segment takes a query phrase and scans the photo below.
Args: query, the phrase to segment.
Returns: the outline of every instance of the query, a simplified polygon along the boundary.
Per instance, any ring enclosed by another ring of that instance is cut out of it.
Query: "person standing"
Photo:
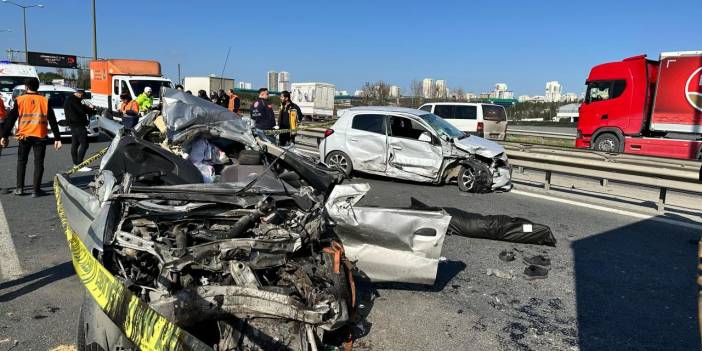
[[[269,94],[268,89],[264,88],[258,89],[258,97],[251,106],[251,117],[255,122],[255,128],[265,131],[273,130],[276,125],[275,117],[272,106],[268,100],[269,98]],[[270,141],[275,142],[275,137],[271,135],[266,135]]]
[[[136,101],[139,105],[139,112],[146,113],[151,109],[153,105],[152,88],[148,86],[147,85],[144,89],[143,93],[138,96],[136,100]]]
[[[280,129],[291,129],[292,131],[296,130],[303,116],[300,107],[292,102],[290,92],[284,90],[281,94],[281,101],[282,105],[278,124]],[[291,141],[294,142],[294,135],[290,132],[284,132],[279,135],[279,143],[282,147],[288,145]]]
[[[123,92],[120,96],[121,103],[119,108],[120,114],[121,112],[122,123],[125,129],[131,129],[137,124],[138,120],[138,115],[140,108],[138,102],[132,99],[130,92]]]
[[[228,104],[228,109],[236,114],[240,113],[239,112],[240,106],[240,98],[235,94],[233,89],[229,89],[228,92],[229,99]]]
[[[218,92],[218,101],[217,103],[221,106],[225,108],[228,108],[229,102],[229,97],[225,92],[224,90],[220,89]]]
[[[33,189],[32,197],[38,197],[43,195],[41,188],[44,166],[44,162],[46,147],[44,143],[48,135],[48,126],[53,133],[55,150],[59,150],[62,146],[59,129],[53,110],[49,108],[47,98],[38,93],[39,83],[38,78],[28,78],[25,82],[26,91],[24,95],[18,97],[4,124],[0,141],[0,146],[5,147],[9,144],[8,138],[16,121],[17,125],[16,135],[18,142],[17,171],[15,195],[24,195],[24,185],[26,166],[30,150],[34,152],[34,166]]]
[[[207,101],[211,101],[207,94],[208,93],[204,90],[199,90],[198,93],[198,97],[199,97]]]
[[[89,124],[89,114],[94,113],[93,109],[83,104],[82,102],[85,92],[81,89],[66,98],[63,106],[66,119],[71,131],[71,155],[74,166],[79,165],[83,161],[89,145],[88,142],[87,127]],[[92,169],[88,167],[83,167],[78,170],[80,172],[90,172]]]

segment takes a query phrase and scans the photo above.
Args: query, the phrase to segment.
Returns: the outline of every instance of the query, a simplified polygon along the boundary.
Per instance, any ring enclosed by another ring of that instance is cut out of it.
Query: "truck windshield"
[[[171,88],[171,83],[167,81],[153,80],[130,80],[131,85],[134,93],[137,96],[141,94],[147,86],[152,88],[152,94],[151,96],[155,98],[159,98],[160,96],[161,87],[166,87]]]
[[[506,116],[504,108],[502,106],[494,105],[482,105],[483,115],[483,119],[489,121],[506,121]]]
[[[451,124],[446,121],[440,117],[430,113],[424,114],[419,116],[428,124],[441,136],[446,136],[452,139],[455,138],[463,138],[468,135],[459,130]]]
[[[22,85],[24,84],[24,80],[28,78],[28,77],[7,76],[4,76],[0,77],[0,92],[7,93],[8,93],[12,92],[13,88],[17,86]]]

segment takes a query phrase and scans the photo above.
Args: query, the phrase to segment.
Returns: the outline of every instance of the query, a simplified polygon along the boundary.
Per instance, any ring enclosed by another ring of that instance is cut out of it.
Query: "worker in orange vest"
[[[46,147],[45,142],[48,136],[48,131],[50,126],[54,141],[54,149],[59,150],[62,146],[59,129],[53,110],[49,108],[48,99],[38,93],[39,83],[38,78],[28,78],[25,82],[26,91],[24,95],[17,97],[13,108],[6,119],[2,131],[2,138],[0,138],[0,146],[4,147],[8,146],[8,137],[17,121],[17,129],[15,133],[18,141],[17,172],[15,195],[24,195],[24,182],[26,166],[30,150],[34,152],[34,172],[32,197],[38,197],[43,195],[41,188]]]
[[[131,110],[137,113],[139,113],[139,105],[137,101],[132,99],[130,94],[129,92],[125,92],[120,95],[121,105],[120,103],[119,111],[123,114],[121,115],[125,115],[127,111]]]
[[[240,105],[240,98],[235,94],[233,89],[229,89],[227,95],[229,96],[228,109],[229,110],[237,114],[239,113]]]

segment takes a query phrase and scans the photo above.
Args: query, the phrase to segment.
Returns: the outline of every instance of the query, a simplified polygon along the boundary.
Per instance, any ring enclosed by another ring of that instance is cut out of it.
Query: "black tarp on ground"
[[[552,246],[556,246],[556,239],[548,226],[534,223],[526,219],[507,216],[505,215],[483,215],[467,212],[456,208],[444,207],[443,209],[452,216],[449,226],[448,234],[468,237],[519,243],[543,245]],[[413,198],[411,200],[411,208],[416,209],[428,209],[432,208]]]

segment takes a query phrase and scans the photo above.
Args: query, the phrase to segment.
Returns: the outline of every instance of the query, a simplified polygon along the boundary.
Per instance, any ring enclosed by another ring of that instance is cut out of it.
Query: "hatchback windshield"
[[[446,136],[450,138],[458,138],[460,139],[466,137],[467,135],[440,117],[430,113],[418,116],[428,123],[440,136]]]
[[[159,98],[160,96],[161,87],[166,87],[170,88],[171,86],[170,82],[166,81],[152,80],[130,80],[133,91],[137,96],[144,92],[144,90],[147,86],[151,87],[152,91],[152,95],[151,96],[155,98]]]

